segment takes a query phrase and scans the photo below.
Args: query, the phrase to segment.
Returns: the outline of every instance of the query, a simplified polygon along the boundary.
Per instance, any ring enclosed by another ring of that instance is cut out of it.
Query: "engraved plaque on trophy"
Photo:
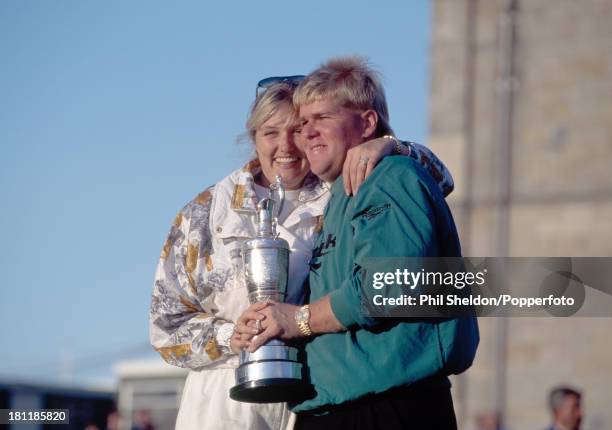
[[[257,206],[257,235],[245,242],[242,249],[245,280],[247,287],[249,302],[253,303],[270,300],[281,302],[285,300],[287,289],[289,257],[289,247],[287,242],[276,234],[277,218],[281,211],[284,198],[284,190],[278,176],[276,182],[270,185],[270,195],[259,202]],[[238,401],[254,403],[269,403],[296,400],[303,397],[307,386],[303,381],[303,364],[298,360],[299,348],[287,345],[283,341],[272,339],[252,353],[242,349],[239,358],[239,366],[235,371],[236,385],[230,389],[230,397]]]

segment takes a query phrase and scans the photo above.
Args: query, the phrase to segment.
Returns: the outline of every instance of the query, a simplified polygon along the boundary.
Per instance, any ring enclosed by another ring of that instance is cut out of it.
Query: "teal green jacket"
[[[307,373],[316,392],[315,397],[291,406],[296,413],[343,403],[373,393],[379,393],[398,386],[411,384],[432,376],[459,373],[471,366],[479,339],[476,319],[470,318],[419,321],[395,318],[375,318],[366,316],[362,309],[362,272],[367,259],[373,257],[460,256],[460,246],[452,215],[438,187],[429,174],[415,161],[406,157],[386,157],[363,184],[354,198],[345,195],[341,176],[331,185],[332,196],[325,212],[324,223],[310,262],[310,303],[329,294],[334,315],[348,331],[316,336],[306,344]]]

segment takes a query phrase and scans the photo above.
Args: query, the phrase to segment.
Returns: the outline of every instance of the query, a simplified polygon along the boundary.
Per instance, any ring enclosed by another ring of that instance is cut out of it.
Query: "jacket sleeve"
[[[233,323],[216,317],[212,298],[215,289],[205,284],[199,266],[208,264],[213,251],[209,220],[212,197],[212,188],[205,191],[181,210],[175,219],[161,253],[156,272],[149,317],[149,331],[151,344],[169,364],[195,369],[211,364],[223,356],[231,354],[229,347],[229,339],[233,330]]]
[[[386,164],[365,183],[349,206],[351,224],[353,228],[353,270],[343,281],[338,289],[330,293],[331,306],[336,317],[343,326],[348,329],[355,327],[371,327],[381,323],[380,318],[369,316],[364,312],[364,303],[372,303],[374,294],[382,294],[387,297],[402,295],[401,287],[396,291],[390,286],[382,293],[362,285],[364,270],[371,270],[374,261],[377,268],[384,268],[384,272],[393,272],[402,257],[416,257],[439,256],[445,252],[439,248],[438,234],[443,231],[456,232],[452,218],[439,217],[437,212],[444,214],[448,209],[440,192],[431,192],[435,185],[422,169],[417,169],[406,164],[402,157],[388,157],[396,160],[385,160]],[[391,307],[378,308],[376,316],[392,316],[394,311]],[[442,219],[443,225],[437,224]]]
[[[414,142],[406,141],[401,141],[401,148],[398,152],[398,155],[404,155],[409,156],[415,160],[424,167],[427,172],[436,183],[445,198],[454,190],[454,181],[451,173],[446,166],[433,151],[422,145]]]

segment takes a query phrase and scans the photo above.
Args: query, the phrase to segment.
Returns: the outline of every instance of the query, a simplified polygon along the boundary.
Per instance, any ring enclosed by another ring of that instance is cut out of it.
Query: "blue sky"
[[[0,377],[85,382],[109,374],[114,360],[147,354],[147,313],[156,261],[173,216],[193,196],[248,160],[249,144],[237,145],[258,80],[267,76],[306,73],[331,56],[350,54],[366,55],[383,74],[391,113],[391,121],[399,137],[426,143],[428,126],[428,63],[430,8],[428,0],[366,2],[317,0],[296,5],[278,1],[249,2],[77,0],[67,1],[3,0],[0,4],[0,195],[0,271],[3,280],[0,291]]]

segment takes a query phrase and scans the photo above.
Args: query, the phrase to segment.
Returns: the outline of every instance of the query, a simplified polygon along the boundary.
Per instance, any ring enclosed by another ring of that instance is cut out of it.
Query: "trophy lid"
[[[274,183],[270,184],[268,197],[264,198],[258,202],[257,206],[256,217],[257,230],[256,237],[247,240],[243,245],[244,250],[253,249],[273,248],[280,249],[290,249],[287,241],[279,237],[276,228],[278,222],[278,218],[284,202],[284,188],[282,184],[280,176],[276,176]]]
[[[282,185],[280,176],[277,176],[275,182],[269,185],[269,195],[258,202],[256,213],[257,231],[256,235],[261,238],[268,237],[278,237],[278,233],[276,231],[276,227],[278,223],[278,217],[282,209],[284,201],[284,188]]]

